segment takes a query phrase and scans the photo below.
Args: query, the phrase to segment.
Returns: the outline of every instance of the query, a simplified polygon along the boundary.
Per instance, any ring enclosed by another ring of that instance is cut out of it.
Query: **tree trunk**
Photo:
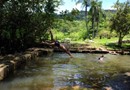
[[[122,33],[120,31],[118,42],[118,46],[121,47],[122,46],[122,42],[123,36],[122,38]]]
[[[95,33],[94,23],[95,21],[94,12],[94,8],[92,11],[92,31],[93,31],[92,35],[92,39],[94,39]]]
[[[88,17],[87,8],[88,7],[86,3],[85,10],[85,20],[87,33],[87,38],[89,38],[89,34],[88,25],[88,20],[87,15]]]
[[[97,21],[97,26],[95,34],[95,38],[98,34],[98,31],[99,21]]]

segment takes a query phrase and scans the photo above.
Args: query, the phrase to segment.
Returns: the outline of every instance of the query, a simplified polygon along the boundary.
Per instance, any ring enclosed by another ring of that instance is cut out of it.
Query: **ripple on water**
[[[25,68],[25,69],[19,71],[11,80],[7,80],[2,82],[0,82],[0,89],[3,90],[61,90],[71,90],[75,89],[80,90],[90,88],[90,90],[94,90],[93,89],[97,90],[101,90],[105,85],[109,85],[111,87],[115,90],[130,90],[130,81],[129,77],[122,77],[122,75],[120,74],[130,71],[130,56],[126,55],[123,56],[119,55],[115,55],[105,54],[103,60],[105,61],[102,63],[98,63],[97,61],[101,54],[91,54],[73,53],[74,57],[75,58],[69,58],[69,56],[67,54],[63,53],[55,53],[53,56],[49,57],[41,57],[37,60],[31,63],[31,61]]]

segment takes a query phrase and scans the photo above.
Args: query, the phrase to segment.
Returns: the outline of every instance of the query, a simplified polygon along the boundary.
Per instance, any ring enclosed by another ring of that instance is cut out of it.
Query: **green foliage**
[[[97,34],[100,21],[103,17],[104,20],[106,17],[105,12],[104,14],[104,10],[103,12],[101,5],[102,7],[102,2],[97,0],[93,0],[92,2],[91,0],[91,4],[90,9],[88,13],[89,15],[89,19],[88,17],[89,21],[90,23],[91,21],[91,28],[89,28],[90,33],[92,36],[92,38],[95,38]]]
[[[18,0],[17,1],[11,0],[12,1],[8,1],[4,3],[2,9],[1,7],[2,15],[1,13],[2,17],[0,23],[1,32],[0,33],[0,37],[1,37],[0,41],[4,43],[1,44],[1,47],[6,47],[4,48],[10,51],[18,50],[19,49],[23,47],[26,42],[23,40],[27,39],[29,31],[31,34],[32,30],[33,29],[28,29],[32,26],[30,22],[31,20],[31,18],[30,18],[32,14],[29,10],[28,12],[28,8],[30,8],[30,5],[28,0],[21,2]],[[17,45],[17,49],[16,47]]]
[[[122,42],[122,40],[124,37],[125,36],[128,34],[129,34],[130,28],[130,20],[129,22],[130,18],[130,15],[128,11],[130,10],[130,6],[129,8],[128,3],[124,4],[122,7],[122,3],[120,7],[119,5],[117,9],[118,9],[118,10],[116,14],[117,15],[114,15],[111,19],[111,24],[110,27],[112,32],[114,30],[117,34],[119,38],[118,43],[118,44],[121,48]]]
[[[73,21],[73,22],[66,20],[67,21],[61,20],[59,20],[59,25],[54,28],[56,29],[53,30],[55,37],[56,37],[61,40],[64,40],[66,38],[71,38],[71,40],[83,40],[84,36],[85,38],[86,32],[85,28],[84,25],[85,27],[85,22],[81,21]]]
[[[35,45],[35,40],[37,40],[45,37],[46,38],[45,34],[48,29],[48,28],[52,28],[54,24],[54,20],[55,16],[54,11],[56,10],[55,8],[60,4],[59,0],[31,0],[33,1],[27,0],[22,0],[24,1],[18,0],[2,0],[2,2],[0,1],[0,38],[0,42],[2,42],[0,45],[0,51],[4,53],[12,53],[10,52],[20,51],[32,46],[34,43]],[[7,52],[4,52],[5,51]]]
[[[55,29],[53,29],[53,32],[55,36],[54,37],[55,39],[63,41],[65,37],[64,33],[59,31]]]
[[[78,19],[77,17],[79,13],[79,10],[78,9],[74,9],[74,7],[70,13],[69,10],[61,11],[60,14],[60,18],[66,20],[72,21]]]

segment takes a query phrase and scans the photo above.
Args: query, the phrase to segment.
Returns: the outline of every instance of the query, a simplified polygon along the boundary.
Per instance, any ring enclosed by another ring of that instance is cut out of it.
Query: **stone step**
[[[45,55],[49,55],[53,53],[53,49],[49,49],[39,48],[31,48],[29,49],[23,53],[18,55],[7,55],[2,57],[1,55],[2,60],[1,58],[0,61],[0,80],[3,80],[7,77],[11,75],[9,74],[13,74],[17,69],[25,67],[26,63],[28,63],[30,61],[35,59],[40,56]]]

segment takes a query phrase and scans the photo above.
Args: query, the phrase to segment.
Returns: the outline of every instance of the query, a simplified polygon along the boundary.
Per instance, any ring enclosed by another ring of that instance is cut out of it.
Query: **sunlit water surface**
[[[102,90],[102,88],[106,86],[110,87],[114,90],[130,90],[130,77],[127,77],[123,75],[126,72],[130,72],[130,56],[126,55],[124,55],[126,56],[105,54],[103,60],[99,62],[98,58],[102,55],[100,54],[90,54],[74,53],[74,58],[69,58],[69,56],[64,53],[55,53],[55,54],[50,57],[51,56],[45,56],[38,58],[38,59],[28,63],[28,65],[23,69],[19,70],[16,74],[11,76],[7,79],[3,81],[0,82],[0,90]]]

